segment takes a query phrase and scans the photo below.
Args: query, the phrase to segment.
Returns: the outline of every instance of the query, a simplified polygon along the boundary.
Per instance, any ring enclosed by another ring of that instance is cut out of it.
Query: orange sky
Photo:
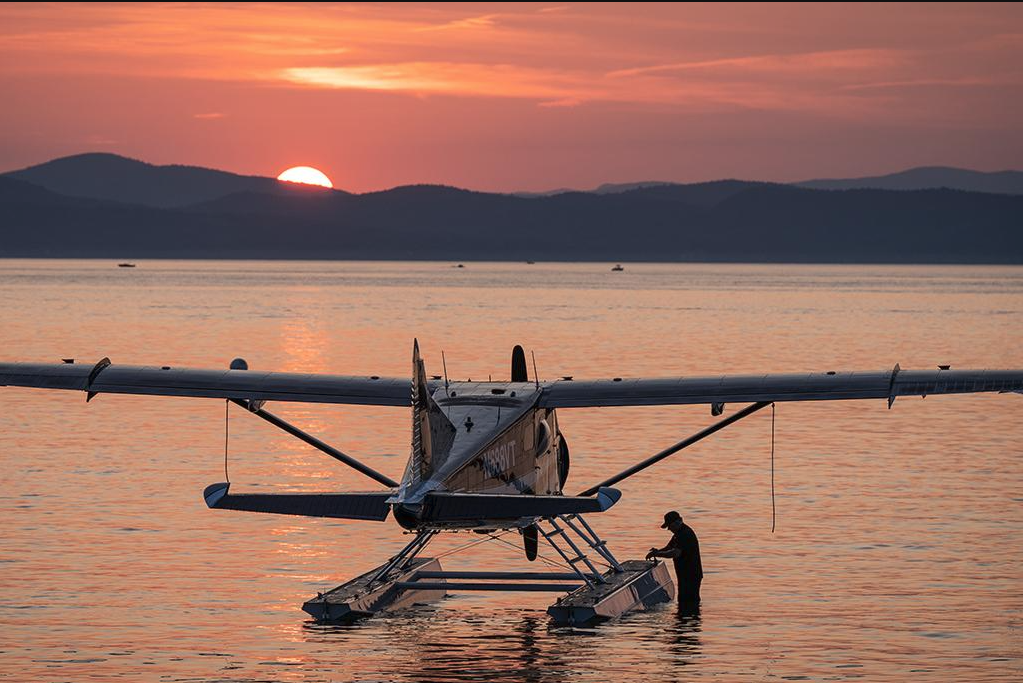
[[[339,188],[362,191],[420,182],[452,184],[482,190],[526,190],[652,179],[694,181],[728,177],[781,180],[883,173],[917,165],[945,164],[988,170],[1023,167],[1023,5],[669,5],[479,4],[357,5],[0,4],[0,169],[7,170],[82,151],[110,151],[158,163],[183,163],[272,176],[289,166],[308,165],[322,169]]]

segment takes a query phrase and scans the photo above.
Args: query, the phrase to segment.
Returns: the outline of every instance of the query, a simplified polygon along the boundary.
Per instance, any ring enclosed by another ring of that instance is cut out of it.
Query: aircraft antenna
[[[539,389],[539,380],[536,363],[535,357],[535,353],[531,350],[532,361],[534,368],[534,379],[536,384],[536,388]]]
[[[442,362],[444,374],[445,389],[445,393],[448,394],[448,376],[446,366],[446,361],[445,356],[443,350],[441,351],[442,357]]]

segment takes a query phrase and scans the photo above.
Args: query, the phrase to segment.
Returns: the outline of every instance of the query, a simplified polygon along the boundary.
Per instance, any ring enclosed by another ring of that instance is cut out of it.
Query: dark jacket
[[[674,534],[667,548],[681,549],[681,554],[673,559],[676,573],[681,580],[688,581],[695,581],[703,578],[703,572],[698,539],[693,529],[683,523],[682,528]]]

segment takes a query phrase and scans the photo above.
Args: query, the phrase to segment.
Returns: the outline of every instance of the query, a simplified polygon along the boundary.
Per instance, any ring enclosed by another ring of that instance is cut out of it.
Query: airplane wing
[[[347,376],[238,370],[207,370],[153,366],[119,366],[104,359],[95,365],[72,363],[48,364],[22,363],[0,363],[0,385],[87,391],[89,398],[98,393],[137,394],[305,402],[397,406],[411,407],[410,379],[372,376]]]
[[[864,399],[874,398],[887,399],[890,407],[897,396],[989,392],[1023,392],[1023,370],[901,370],[897,364],[892,371],[868,372],[835,372],[788,374],[728,375],[655,379],[614,379],[589,381],[561,380],[543,385],[539,405],[550,408],[632,406]]]
[[[738,375],[654,379],[562,380],[542,384],[540,407],[593,407],[886,398],[891,403],[896,396],[983,392],[1023,392],[1023,370],[966,370],[900,371],[897,365],[892,371]],[[89,398],[98,393],[135,394],[394,406],[411,407],[411,391],[408,379],[371,376],[349,376],[231,370],[205,370],[151,366],[117,366],[104,359],[95,365],[71,364],[0,363],[0,385],[87,391]],[[429,390],[434,391],[440,384],[430,381]]]

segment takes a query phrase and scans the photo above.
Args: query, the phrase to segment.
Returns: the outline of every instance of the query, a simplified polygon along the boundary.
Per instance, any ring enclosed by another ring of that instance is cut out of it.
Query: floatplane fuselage
[[[416,342],[413,353],[411,454],[399,484],[371,470],[367,473],[391,488],[385,492],[321,494],[317,503],[300,495],[229,494],[229,483],[211,485],[203,494],[209,507],[383,520],[389,511],[404,529],[417,531],[521,529],[526,537],[527,555],[535,544],[535,521],[553,515],[605,511],[621,498],[618,490],[599,486],[595,496],[568,496],[563,493],[570,466],[570,453],[554,408],[541,406],[542,384],[528,379],[524,353],[520,346],[513,348],[511,381],[505,382],[442,381],[442,376],[428,377]],[[261,403],[240,403],[265,417]]]
[[[446,502],[460,499],[428,497],[436,493],[561,497],[569,469],[568,444],[559,428],[555,409],[538,407],[539,385],[528,381],[523,351],[517,346],[513,354],[512,381],[503,384],[462,382],[448,382],[431,392],[428,386],[424,364],[416,349],[414,353],[412,452],[398,491],[388,501],[399,524],[406,528],[495,528],[530,525],[537,516],[505,517],[499,504],[493,506],[486,518],[445,515]]]

